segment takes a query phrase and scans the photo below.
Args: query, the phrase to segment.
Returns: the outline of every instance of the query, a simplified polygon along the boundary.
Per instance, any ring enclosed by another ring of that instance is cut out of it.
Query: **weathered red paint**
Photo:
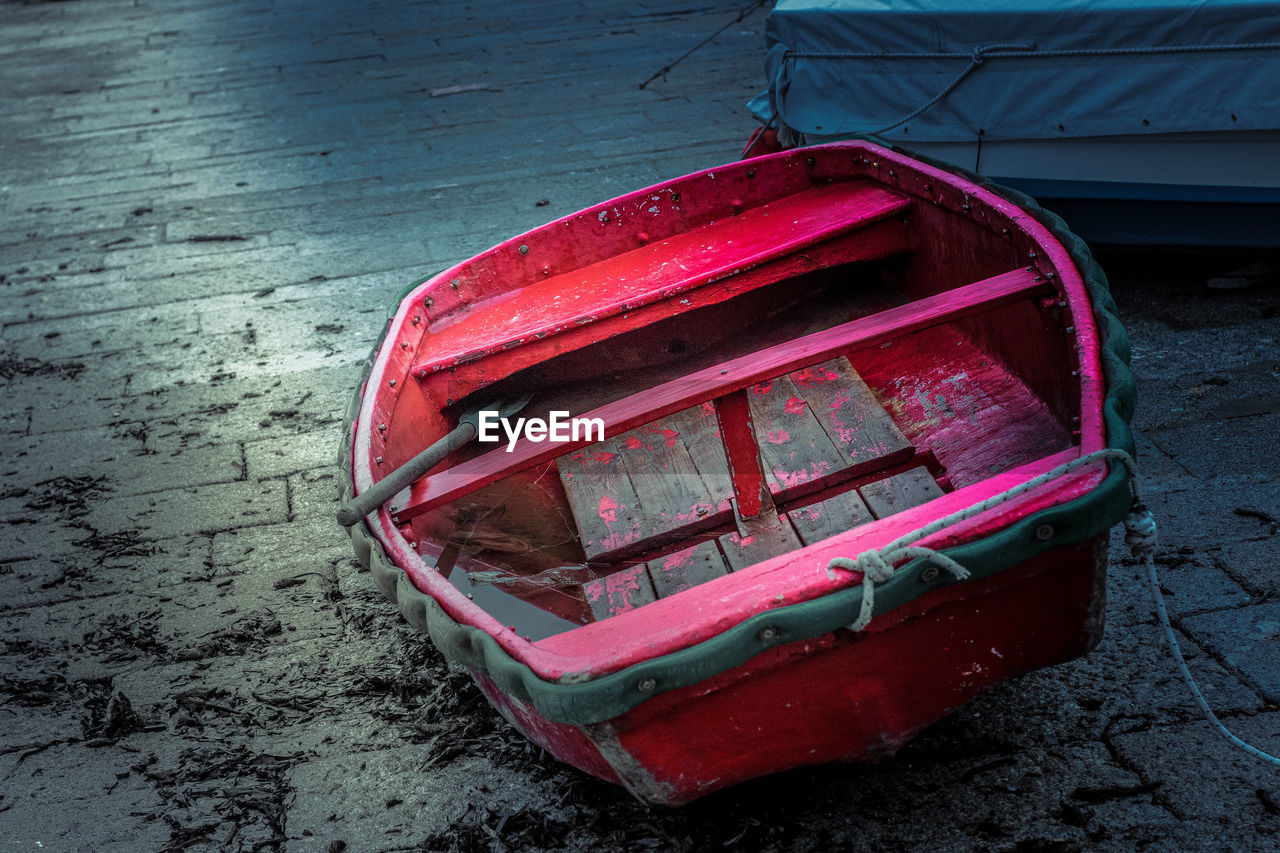
[[[1096,542],[1053,551],[962,594],[938,592],[875,623],[857,637],[844,631],[815,640],[787,644],[758,655],[745,665],[693,686],[661,694],[608,725],[608,733],[642,771],[624,780],[652,799],[676,804],[760,775],[807,764],[888,758],[924,726],[1002,680],[1049,664],[1068,660],[1089,651],[1100,638],[1088,630],[1097,554]]]
[[[625,784],[601,753],[597,745],[578,727],[549,721],[541,717],[537,712],[504,693],[492,680],[481,674],[472,673],[480,690],[501,714],[535,743],[556,755],[574,755],[573,764],[597,777],[616,784]]]
[[[413,373],[424,387],[437,396],[460,398],[516,372],[562,354],[582,349],[604,338],[643,328],[661,319],[734,299],[741,295],[812,270],[855,259],[869,261],[899,255],[912,249],[916,235],[898,220],[891,218],[876,221],[809,247],[802,253],[774,258],[700,286],[630,306],[623,313],[594,315],[590,322],[562,327],[553,334],[545,329],[536,329],[518,345],[494,349],[478,360],[462,360],[447,369]],[[442,324],[444,333],[451,329],[449,317]],[[469,305],[458,314],[464,317]]]
[[[785,196],[724,219],[710,222],[558,274],[534,262],[518,264],[501,300],[501,309],[478,312],[455,311],[432,321],[429,358],[415,366],[416,373],[427,374],[480,359],[496,352],[622,314],[748,270],[883,219],[903,210],[909,203],[904,196],[864,182],[844,182],[813,187],[806,192]],[[651,200],[652,216],[658,216],[666,205],[680,206],[665,193]],[[530,238],[530,243],[558,238],[555,232]],[[605,223],[610,222],[608,210],[599,212]]]
[[[611,418],[611,434],[833,355],[862,354],[855,366],[883,393],[879,380],[934,369],[930,350],[946,337],[906,339],[908,334],[951,322],[1005,360],[1016,392],[1042,398],[1073,442],[992,473],[989,461],[947,462],[955,490],[930,502],[591,624],[531,644],[466,598],[408,546],[385,507],[376,517],[375,533],[392,560],[453,619],[488,632],[507,653],[547,680],[593,678],[709,640],[754,614],[825,595],[861,581],[858,572],[828,569],[828,560],[880,546],[940,516],[974,504],[1103,445],[1098,338],[1083,283],[1066,250],[1037,221],[982,187],[864,141],[760,157],[692,175],[591,208],[511,240],[424,283],[402,303],[371,373],[354,432],[352,471],[359,491],[390,471],[386,461],[407,458],[450,428],[441,411],[463,395],[552,357],[689,310],[729,300],[815,268],[906,253],[906,305],[834,328],[822,344],[771,353],[769,368],[729,359],[710,375],[692,373],[661,391],[602,407]],[[1095,580],[1100,550],[1080,546],[1060,549],[978,585],[953,585],[879,617],[857,637],[843,632],[772,650],[701,684],[656,696],[619,718],[584,730],[550,724],[479,677],[482,688],[516,725],[564,760],[664,802],[682,802],[721,785],[802,763],[889,753],[921,726],[1003,678],[1079,654],[1097,639]],[[717,228],[737,212],[828,184],[866,179],[910,201],[904,212],[735,274],[732,263],[672,294],[660,293],[636,309],[624,299],[594,303],[587,322],[552,333],[545,315],[524,329],[501,307],[534,297],[518,293],[540,275],[562,275],[714,222]],[[1105,472],[1099,463],[922,540],[935,549],[966,542],[1091,491]],[[416,512],[435,506],[520,467],[548,465],[566,446],[544,453],[522,445],[504,461],[478,457],[414,484]],[[478,359],[413,380],[413,367],[434,364],[433,340],[491,310],[501,328]],[[981,434],[935,418],[918,398],[903,395],[900,421],[908,434],[964,455],[965,440]],[[1001,312],[959,321],[981,284],[1001,279],[989,302]],[[1051,317],[1030,297],[1053,293]],[[661,203],[652,221],[644,219],[651,197]]]

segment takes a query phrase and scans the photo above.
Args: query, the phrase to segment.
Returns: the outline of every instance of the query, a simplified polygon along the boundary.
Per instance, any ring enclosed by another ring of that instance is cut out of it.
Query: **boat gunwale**
[[[491,638],[500,652],[525,668],[535,680],[576,682],[596,679],[654,658],[693,648],[723,632],[728,622],[743,622],[759,610],[707,615],[707,609],[685,613],[678,625],[662,624],[657,615],[667,608],[652,605],[599,623],[594,623],[530,644],[468,600],[420,558],[398,532],[386,507],[377,513],[376,539],[416,592],[429,596],[444,616],[463,630],[474,628]],[[873,176],[892,187],[904,183],[900,174],[896,184],[885,180],[886,167],[895,164],[906,173],[950,187],[1006,218],[1031,244],[1044,250],[1066,297],[1075,330],[1080,367],[1080,454],[1099,449],[1105,444],[1100,343],[1087,288],[1066,247],[1048,229],[1020,207],[987,188],[935,166],[906,160],[889,149],[864,140],[822,146],[820,150],[854,154]],[[974,544],[1040,510],[1058,506],[1095,488],[1103,476],[1101,463],[1092,472],[1041,488],[1017,515],[1004,512],[998,522],[971,520],[948,530],[951,540]],[[763,587],[777,588],[783,580],[812,575],[813,557],[843,551],[873,531],[865,530],[855,536],[852,531],[740,571],[738,584],[752,582],[759,586],[764,611],[772,608]],[[352,454],[354,481],[362,490],[372,484],[369,438],[374,395],[367,395],[355,424]],[[465,262],[418,285],[402,302],[389,328],[399,330],[407,324],[419,301],[452,278]],[[859,585],[856,573],[825,573],[826,580],[811,590],[814,599],[848,590]],[[383,345],[372,367],[367,387],[386,387],[384,378],[393,348]],[[882,531],[902,531],[892,517],[875,524]],[[621,641],[621,647],[600,641],[602,632]],[[510,239],[501,245],[518,245],[528,234]],[[771,158],[795,157],[795,151],[766,156]],[[719,593],[732,576],[717,581]],[[811,156],[816,149],[808,149],[799,156]],[[920,199],[921,193],[905,190]]]

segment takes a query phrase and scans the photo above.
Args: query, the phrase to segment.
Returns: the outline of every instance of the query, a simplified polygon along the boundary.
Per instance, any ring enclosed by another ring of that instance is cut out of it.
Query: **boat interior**
[[[371,451],[398,465],[450,428],[462,413],[501,399],[532,395],[519,417],[545,419],[555,410],[604,420],[603,441],[471,444],[396,498],[389,508],[395,525],[425,559],[490,613],[533,639],[613,617],[902,511],[1080,443],[1081,397],[1073,312],[1052,267],[1006,213],[908,168],[887,172],[863,156],[859,171],[801,154],[750,161],[602,205],[509,242],[441,279],[404,326],[421,336],[403,357],[403,391],[388,399],[388,426]]]

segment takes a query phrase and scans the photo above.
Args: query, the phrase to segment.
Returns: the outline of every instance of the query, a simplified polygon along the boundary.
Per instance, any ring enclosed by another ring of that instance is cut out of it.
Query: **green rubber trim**
[[[530,706],[549,721],[582,726],[603,722],[621,715],[660,692],[696,684],[742,664],[763,651],[782,644],[818,637],[846,626],[857,616],[863,595],[860,584],[815,599],[762,612],[701,643],[602,676],[545,680],[504,650],[492,636],[478,628],[454,621],[434,599],[414,587],[403,570],[392,564],[364,521],[349,530],[358,559],[370,569],[378,586],[415,628],[426,631],[446,658],[492,679],[507,695]],[[1087,495],[1034,514],[991,535],[942,552],[970,569],[972,580],[994,575],[1054,548],[1080,543],[1103,533],[1123,519],[1131,504],[1129,476],[1124,466],[1113,464],[1104,481]],[[991,184],[987,179],[870,137],[873,142],[961,176],[1004,197],[1037,219],[1063,244],[1082,273],[1092,303],[1100,340],[1100,357],[1107,388],[1103,403],[1107,446],[1133,454],[1134,444],[1129,425],[1136,401],[1136,384],[1129,368],[1130,346],[1104,275],[1084,243],[1060,219],[1025,195]],[[877,615],[907,604],[930,590],[959,582],[942,572],[929,582],[922,578],[925,561],[918,559],[901,567],[890,580],[875,589]],[[350,431],[368,375],[382,341],[378,341],[349,411],[342,455],[344,497],[351,497]],[[1036,535],[1048,524],[1054,532],[1047,540]],[[420,284],[415,283],[401,294],[401,299]]]

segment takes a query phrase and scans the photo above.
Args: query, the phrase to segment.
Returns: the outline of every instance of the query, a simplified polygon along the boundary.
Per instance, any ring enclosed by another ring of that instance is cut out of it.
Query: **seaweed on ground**
[[[33,357],[20,358],[10,352],[0,356],[0,379],[9,380],[17,376],[29,377],[34,376],[51,376],[62,379],[75,380],[85,369],[85,365],[78,361],[68,361],[60,363],[49,362]]]
[[[113,489],[107,476],[61,476],[38,483],[24,495],[28,499],[23,503],[27,509],[39,512],[57,511],[63,518],[76,519],[88,513],[91,501]]]

